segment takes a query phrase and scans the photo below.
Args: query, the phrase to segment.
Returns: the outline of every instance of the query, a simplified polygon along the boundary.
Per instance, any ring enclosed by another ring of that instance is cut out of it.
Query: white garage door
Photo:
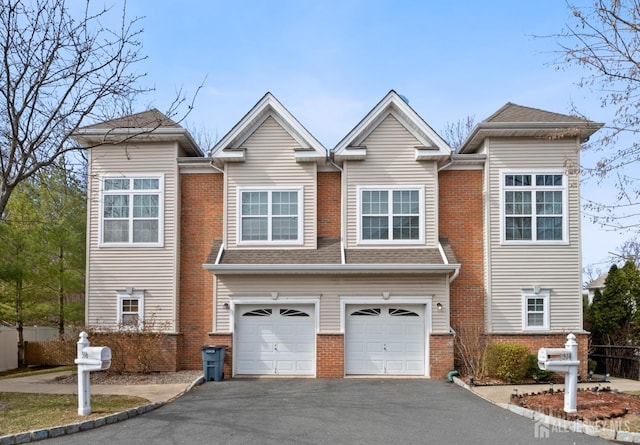
[[[423,305],[412,305],[392,306],[373,305],[371,306],[347,306],[346,317],[346,343],[345,347],[346,369],[346,374],[401,375],[425,375],[425,311]]]
[[[236,374],[253,375],[315,375],[315,315],[313,306],[243,306],[236,312],[237,316],[235,337],[236,361]]]

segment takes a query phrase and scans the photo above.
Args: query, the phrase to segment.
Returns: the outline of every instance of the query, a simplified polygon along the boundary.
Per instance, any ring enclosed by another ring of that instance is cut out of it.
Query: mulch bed
[[[595,387],[591,389],[579,389],[577,393],[577,413],[564,413],[564,392],[551,390],[511,396],[511,403],[526,408],[556,417],[568,420],[592,421],[600,421],[640,414],[640,396],[622,393],[612,390],[608,387],[603,388]]]

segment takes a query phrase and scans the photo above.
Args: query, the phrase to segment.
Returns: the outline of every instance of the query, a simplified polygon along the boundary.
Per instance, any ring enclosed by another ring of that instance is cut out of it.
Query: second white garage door
[[[345,348],[346,374],[375,375],[425,375],[425,311],[423,305],[409,305],[395,306],[371,305],[369,306],[347,306],[346,317]]]
[[[315,321],[314,306],[303,305],[299,306],[243,306],[236,312],[237,319],[235,336],[236,360],[236,374],[253,375],[315,375]]]

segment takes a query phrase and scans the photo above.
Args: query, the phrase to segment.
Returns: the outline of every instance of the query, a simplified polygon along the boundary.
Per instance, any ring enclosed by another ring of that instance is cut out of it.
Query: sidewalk
[[[152,403],[164,403],[174,399],[189,389],[195,382],[190,383],[170,384],[124,385],[110,385],[91,384],[90,389],[91,394],[126,395],[132,395],[141,397],[147,399]],[[63,372],[42,374],[24,377],[19,377],[0,380],[0,392],[27,393],[56,394],[78,394],[78,384],[49,383],[57,377],[71,374],[72,370]]]
[[[550,385],[539,384],[535,385],[506,385],[484,386],[476,386],[468,388],[473,392],[495,404],[510,403],[510,399],[511,395],[516,393],[521,395],[527,393],[540,392],[549,389]],[[640,381],[609,377],[607,382],[599,382],[595,381],[591,382],[578,383],[578,388],[592,388],[598,386],[603,388],[608,387],[622,392],[635,391],[640,391]],[[564,384],[554,384],[552,389],[557,390],[564,389]]]

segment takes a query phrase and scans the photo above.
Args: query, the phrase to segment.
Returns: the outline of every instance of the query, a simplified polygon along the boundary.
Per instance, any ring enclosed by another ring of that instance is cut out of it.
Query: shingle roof
[[[534,108],[523,106],[509,102],[482,122],[508,122],[512,123],[521,122],[528,122],[549,123],[556,122],[569,123],[567,122],[584,123],[588,120],[579,117],[556,113]]]
[[[219,264],[224,265],[312,264],[322,265],[341,264],[341,246],[339,238],[318,238],[317,249],[240,249],[224,250]],[[445,265],[439,249],[410,248],[408,249],[349,249],[345,251],[346,264],[426,264]],[[457,264],[457,260],[447,238],[439,238],[449,264]],[[222,244],[222,240],[215,240],[206,260],[206,264],[215,264]]]
[[[243,249],[225,250],[221,256],[220,264],[305,264],[341,264],[340,240],[337,238],[318,238],[317,249]],[[221,243],[220,239],[215,241],[206,262],[208,264],[214,264],[220,249]]]
[[[84,127],[84,129],[98,129],[102,128],[109,129],[140,128],[182,128],[180,125],[159,111],[155,108],[150,110],[102,122]]]
[[[417,249],[348,249],[345,254],[347,264],[418,264],[422,263],[427,264],[444,264],[442,258],[438,249]]]
[[[608,273],[604,273],[589,283],[587,286],[588,289],[604,289],[605,285],[605,282],[608,276]]]

